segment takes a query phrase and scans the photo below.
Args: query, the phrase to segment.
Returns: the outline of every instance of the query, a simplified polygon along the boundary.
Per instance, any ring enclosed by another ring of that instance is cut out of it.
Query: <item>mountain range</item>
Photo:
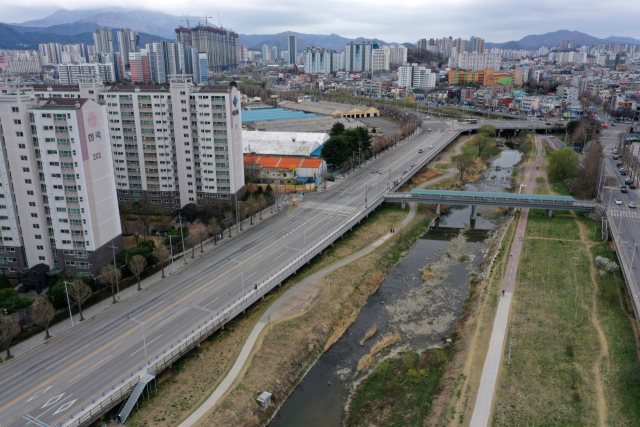
[[[70,43],[93,43],[91,34],[96,28],[107,27],[111,29],[130,28],[140,33],[142,44],[155,40],[167,39],[171,40],[175,39],[175,28],[181,25],[185,26],[204,21],[203,17],[176,16],[156,11],[119,7],[79,10],[59,10],[44,18],[21,23],[7,24],[0,23],[0,48],[11,49],[22,49],[31,48],[39,43],[51,42]],[[506,49],[536,49],[543,46],[559,46],[562,39],[575,39],[577,46],[611,42],[640,44],[640,40],[622,36],[612,36],[605,39],[601,39],[578,31],[561,30],[540,35],[529,35],[519,40],[502,43],[485,43],[486,48],[496,47]],[[298,52],[308,47],[322,47],[341,51],[350,42],[376,41],[382,44],[400,44],[395,42],[388,43],[374,38],[346,38],[336,34],[324,35],[298,33]],[[283,32],[276,34],[239,34],[239,43],[253,50],[260,50],[262,45],[277,46],[282,50],[288,50],[287,37],[291,32]],[[406,46],[415,46],[410,43],[402,43]]]
[[[36,27],[22,27],[0,23],[0,49],[38,49],[38,44],[55,42],[63,44],[73,44],[77,43],[94,44],[93,33],[98,26],[94,24],[80,24],[76,23],[68,24],[60,24],[49,27],[40,28]],[[141,45],[155,41],[166,40],[161,36],[143,33],[139,33]],[[116,30],[112,28],[114,47],[118,52]]]
[[[540,35],[529,35],[517,41],[511,41],[503,43],[485,43],[485,48],[491,48],[495,47],[505,49],[537,49],[543,46],[550,47],[559,46],[562,40],[574,39],[578,47],[585,45],[595,45],[600,43],[613,42],[632,44],[640,44],[640,40],[629,37],[623,37],[611,36],[605,39],[597,38],[581,32],[565,30],[558,30],[560,31],[551,32]]]

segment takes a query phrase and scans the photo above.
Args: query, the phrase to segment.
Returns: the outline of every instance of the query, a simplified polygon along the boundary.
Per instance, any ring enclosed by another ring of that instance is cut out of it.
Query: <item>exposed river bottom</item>
[[[378,291],[370,297],[356,320],[336,343],[322,355],[277,413],[269,425],[273,427],[312,427],[341,426],[344,420],[346,403],[356,381],[366,373],[354,377],[359,360],[368,353],[380,337],[399,332],[403,338],[392,349],[420,351],[443,345],[443,340],[452,330],[461,314],[471,277],[478,272],[491,247],[499,238],[507,218],[502,211],[487,207],[479,207],[477,220],[470,221],[471,207],[454,206],[442,215],[389,272]],[[510,186],[511,171],[521,157],[517,151],[507,150],[494,160],[478,181],[464,187],[468,191],[502,192]],[[360,342],[374,326],[378,328],[376,335],[361,347]],[[425,268],[431,278],[424,280],[422,273]]]

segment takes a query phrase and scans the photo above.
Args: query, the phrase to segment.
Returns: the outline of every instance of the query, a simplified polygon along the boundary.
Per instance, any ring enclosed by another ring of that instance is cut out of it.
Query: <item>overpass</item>
[[[588,202],[580,201],[568,196],[537,195],[527,194],[495,193],[490,193],[459,191],[429,190],[414,189],[409,193],[390,192],[384,196],[385,202],[413,202],[437,205],[436,213],[440,213],[440,204],[472,206],[471,219],[475,219],[477,205],[500,207],[508,207],[511,213],[515,208],[522,208],[545,209],[550,217],[553,210],[565,210],[589,212],[595,208],[595,202]]]

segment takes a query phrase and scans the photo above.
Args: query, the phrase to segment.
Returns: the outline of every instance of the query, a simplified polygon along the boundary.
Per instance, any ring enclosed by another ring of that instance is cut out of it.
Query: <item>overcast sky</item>
[[[89,2],[82,0],[0,0],[0,22],[20,22],[42,18],[59,9],[80,9],[118,6],[147,8],[175,15],[226,15],[223,25],[243,34],[270,34],[289,30],[312,34],[338,34],[345,37],[377,38],[390,42],[415,42],[420,38],[453,36],[466,38],[475,35],[493,43],[519,39],[527,35],[544,33],[564,29],[579,31],[602,38],[614,35],[640,38],[640,27],[637,23],[640,12],[640,2],[632,0],[515,0],[445,0],[352,0],[348,1],[326,0],[319,2],[300,0],[219,0],[190,0],[186,2],[171,0],[100,0]]]

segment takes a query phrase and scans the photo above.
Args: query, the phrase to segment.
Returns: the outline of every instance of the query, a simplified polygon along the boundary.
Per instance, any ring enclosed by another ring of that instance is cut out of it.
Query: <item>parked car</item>
[[[429,145],[429,148],[432,149],[434,148],[433,145]]]
[[[620,174],[624,176],[625,176],[627,175],[627,171],[626,170],[622,170],[621,172],[620,170]]]
[[[428,131],[431,131],[431,128],[428,128]]]
[[[625,184],[628,185],[634,182],[633,181],[631,178],[626,178],[625,180]]]
[[[616,154],[613,155],[613,160],[618,160],[618,155]]]

